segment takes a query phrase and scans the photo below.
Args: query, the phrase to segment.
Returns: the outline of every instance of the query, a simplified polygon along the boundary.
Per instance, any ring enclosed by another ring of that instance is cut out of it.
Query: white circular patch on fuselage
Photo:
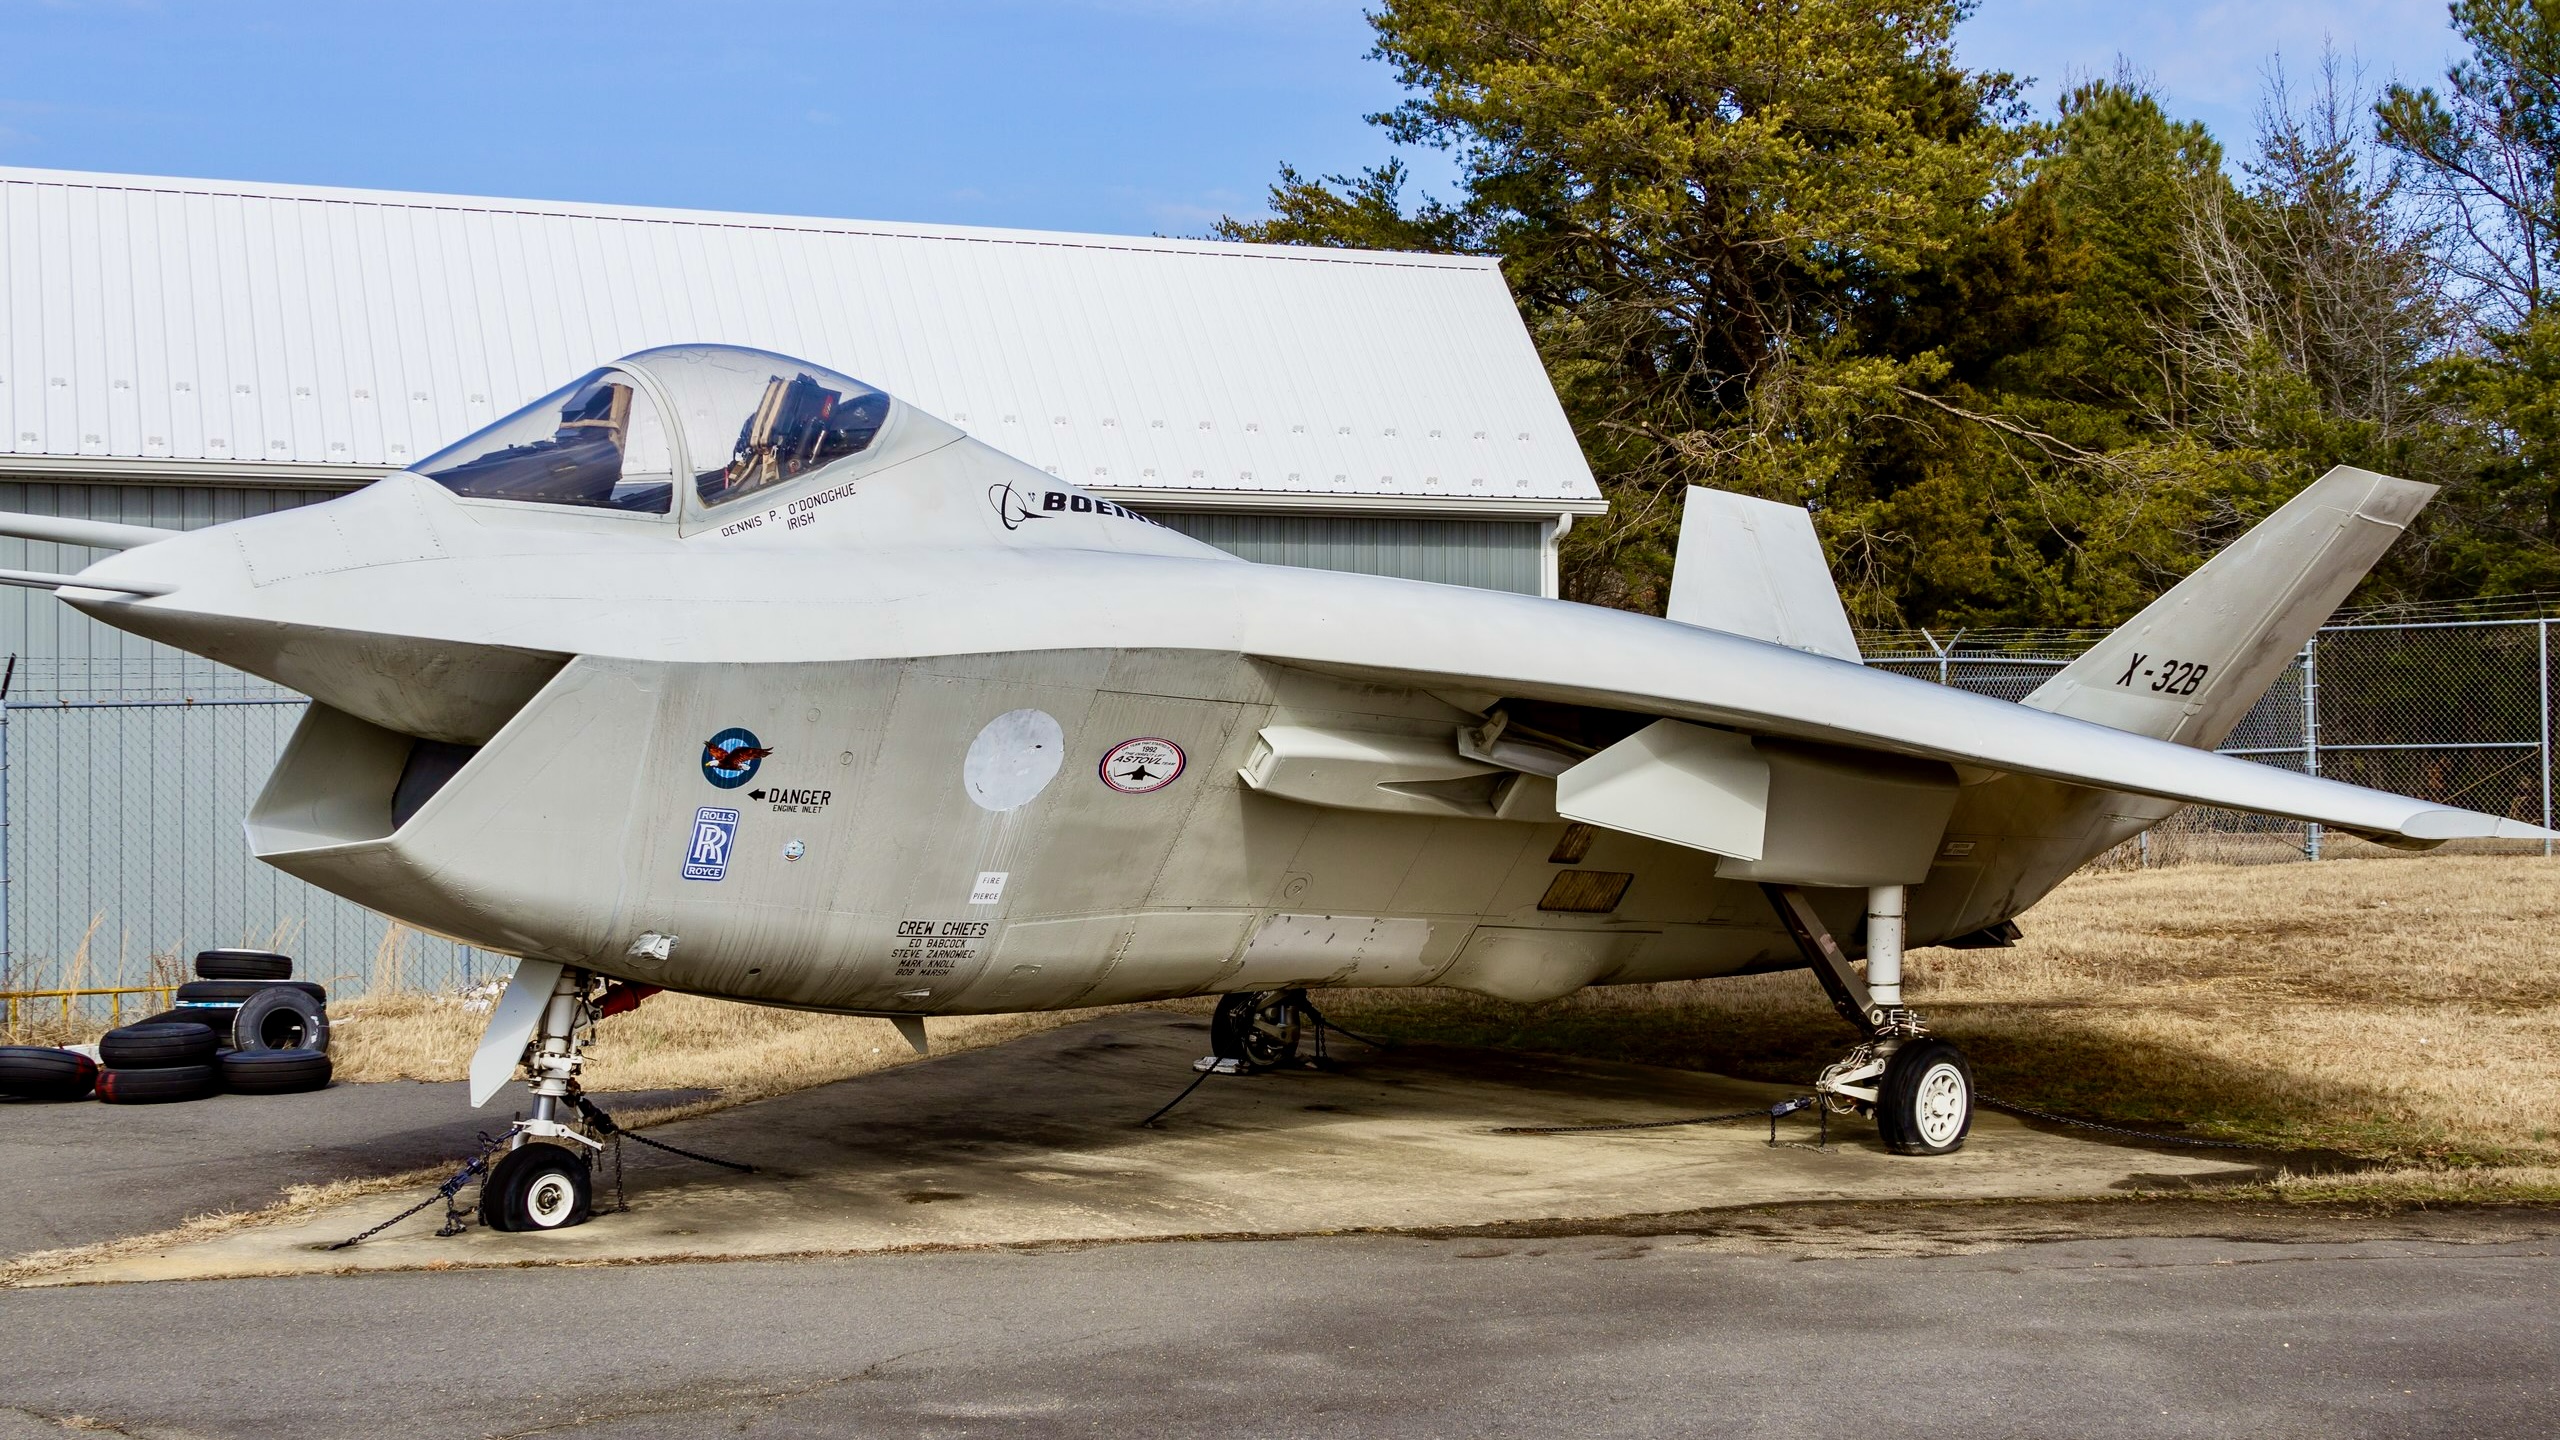
[[[973,802],[988,811],[1000,813],[1013,810],[1035,798],[1058,773],[1064,758],[1063,730],[1058,721],[1038,709],[1022,709],[1001,714],[981,729],[966,753],[963,769],[964,786]]]

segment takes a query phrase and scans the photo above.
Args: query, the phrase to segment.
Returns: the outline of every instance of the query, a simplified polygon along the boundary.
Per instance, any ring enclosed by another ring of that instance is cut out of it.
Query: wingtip
[[[2418,812],[2400,826],[2400,833],[2412,839],[2438,842],[2455,839],[2560,840],[2560,832],[2533,823],[2454,808],[2439,808]]]

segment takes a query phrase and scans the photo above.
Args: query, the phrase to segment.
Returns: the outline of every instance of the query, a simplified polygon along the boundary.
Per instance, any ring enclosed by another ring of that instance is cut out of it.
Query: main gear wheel
[[[1293,989],[1236,993],[1222,997],[1212,1021],[1212,1053],[1218,1060],[1235,1062],[1246,1073],[1266,1071],[1294,1064],[1309,1020],[1305,990]]]

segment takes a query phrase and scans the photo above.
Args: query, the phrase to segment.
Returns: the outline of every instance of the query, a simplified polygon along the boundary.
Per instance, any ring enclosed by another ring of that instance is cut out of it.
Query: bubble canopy
[[[889,417],[891,400],[885,393],[824,366],[746,347],[696,344],[645,350],[583,376],[411,467],[462,496],[657,514],[672,510],[679,474],[687,476],[701,505],[712,508],[778,486],[868,449]]]

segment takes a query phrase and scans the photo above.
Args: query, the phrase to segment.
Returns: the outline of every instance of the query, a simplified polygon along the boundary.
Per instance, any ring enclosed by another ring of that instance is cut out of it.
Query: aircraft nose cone
[[[124,608],[139,603],[156,603],[184,592],[226,591],[247,588],[237,548],[217,529],[173,533],[166,538],[108,555],[78,572],[75,583],[63,587],[62,598],[85,611],[103,606]]]

